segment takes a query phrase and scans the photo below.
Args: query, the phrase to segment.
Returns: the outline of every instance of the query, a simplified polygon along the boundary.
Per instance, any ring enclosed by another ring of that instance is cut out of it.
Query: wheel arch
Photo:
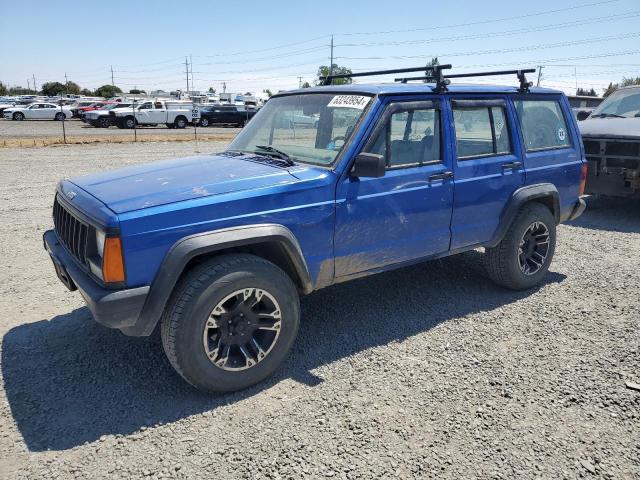
[[[501,215],[499,224],[491,240],[484,246],[491,247],[495,247],[502,239],[521,208],[527,203],[536,202],[545,205],[551,212],[554,217],[556,224],[560,224],[560,197],[557,188],[552,183],[542,183],[525,186],[520,188],[515,191],[507,203]]]
[[[300,291],[306,294],[313,291],[313,284],[301,249],[293,233],[284,226],[275,224],[262,224],[211,231],[186,237],[174,244],[166,255],[151,285],[149,293],[134,331],[124,332],[130,335],[143,336],[150,335],[156,326],[175,287],[182,276],[194,266],[214,256],[226,253],[247,253],[262,257],[275,264],[287,273]]]

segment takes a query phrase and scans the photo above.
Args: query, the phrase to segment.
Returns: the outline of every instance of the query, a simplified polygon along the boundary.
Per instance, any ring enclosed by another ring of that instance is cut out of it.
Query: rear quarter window
[[[554,100],[515,100],[514,102],[525,145],[527,151],[531,151],[569,147],[571,143],[567,126],[563,113],[558,101]]]

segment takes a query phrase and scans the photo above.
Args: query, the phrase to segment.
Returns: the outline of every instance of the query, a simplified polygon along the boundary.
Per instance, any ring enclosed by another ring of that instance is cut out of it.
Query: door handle
[[[449,171],[447,171],[440,173],[431,175],[428,177],[428,181],[430,182],[449,179],[453,177],[453,172]]]
[[[514,162],[509,162],[502,164],[502,169],[517,169],[522,166],[522,162],[518,161],[512,161]]]

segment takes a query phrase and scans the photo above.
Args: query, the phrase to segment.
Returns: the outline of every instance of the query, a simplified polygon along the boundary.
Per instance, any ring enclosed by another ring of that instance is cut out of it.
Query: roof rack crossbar
[[[346,74],[341,74],[322,76],[319,79],[322,86],[331,85],[334,79],[343,78],[347,78],[382,75],[390,74],[418,72],[422,71],[425,72],[435,67],[425,66],[421,66],[419,67],[415,67],[398,69],[394,69],[373,71],[361,72]],[[451,68],[451,65],[438,65],[436,70]]]
[[[427,76],[415,77],[404,77],[395,79],[396,82],[407,83],[408,81],[421,80],[430,80],[439,84],[444,80],[452,78],[462,78],[486,76],[492,76],[516,74],[520,83],[519,90],[520,93],[528,92],[530,86],[532,86],[532,82],[527,81],[526,73],[533,73],[537,70],[534,68],[529,69],[509,70],[498,71],[480,72],[445,75],[443,77],[439,71],[440,77],[436,74]]]

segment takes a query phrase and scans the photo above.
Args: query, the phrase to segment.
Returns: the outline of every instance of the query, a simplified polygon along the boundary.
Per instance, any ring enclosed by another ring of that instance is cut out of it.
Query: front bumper
[[[59,279],[71,291],[78,290],[84,299],[95,320],[99,323],[109,328],[119,329],[129,335],[135,335],[139,325],[142,310],[149,291],[149,286],[119,290],[109,290],[99,285],[84,271],[80,267],[66,249],[59,241],[57,235],[52,229],[44,233],[43,238],[44,246],[52,260]]]

